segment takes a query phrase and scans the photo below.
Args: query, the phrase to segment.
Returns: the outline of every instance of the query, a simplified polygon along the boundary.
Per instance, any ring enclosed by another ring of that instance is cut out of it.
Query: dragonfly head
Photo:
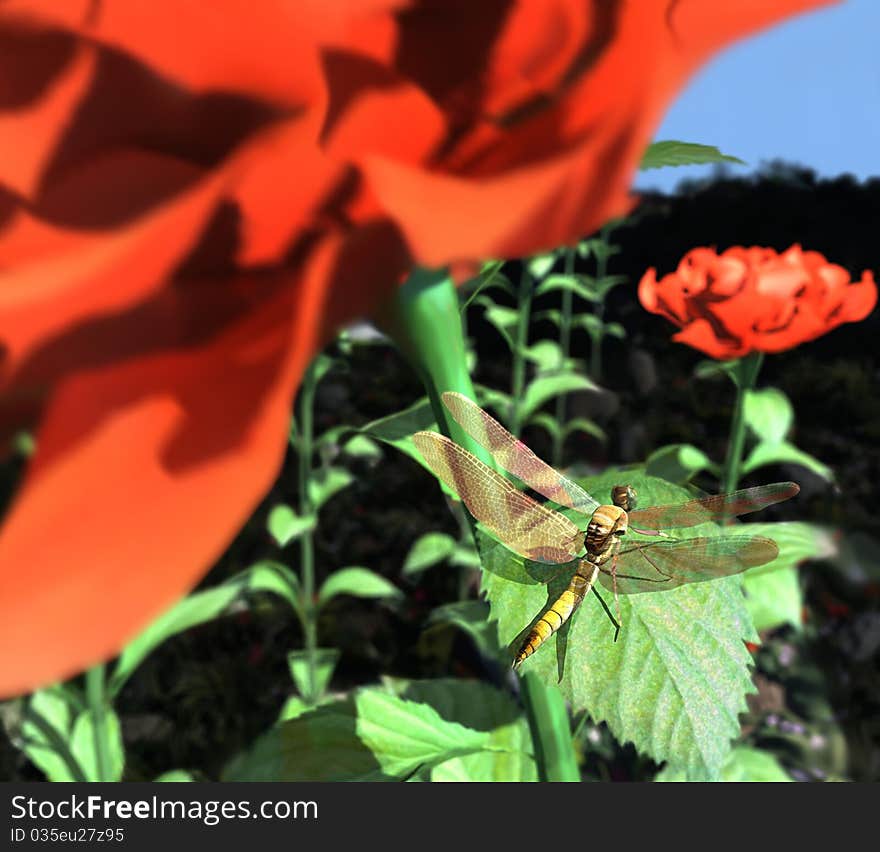
[[[626,512],[633,511],[637,505],[637,493],[636,489],[629,485],[617,485],[612,488],[611,494],[613,504]]]
[[[586,531],[585,544],[588,552],[596,553],[604,549],[608,544],[612,536],[620,536],[626,533],[628,520],[626,512],[617,506],[600,506],[594,512]]]

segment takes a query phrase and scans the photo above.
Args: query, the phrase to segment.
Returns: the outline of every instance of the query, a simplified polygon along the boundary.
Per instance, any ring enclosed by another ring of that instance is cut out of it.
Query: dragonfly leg
[[[620,623],[614,616],[595,585],[591,588],[598,598],[607,616],[615,627],[614,643],[617,641],[621,627]]]
[[[619,602],[619,597],[617,589],[617,568],[618,554],[616,551],[612,558],[611,572],[612,576],[612,585],[614,597],[616,614],[619,623],[621,619],[620,607]]]

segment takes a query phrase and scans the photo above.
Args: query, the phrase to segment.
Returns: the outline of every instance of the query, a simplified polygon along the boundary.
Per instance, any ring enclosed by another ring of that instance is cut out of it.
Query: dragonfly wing
[[[689,527],[708,522],[749,513],[793,497],[800,491],[799,486],[793,482],[780,482],[739,490],[725,494],[713,495],[678,504],[654,506],[628,512],[630,524],[637,528],[652,530]]]
[[[453,392],[446,392],[442,396],[445,405],[454,418],[469,435],[482,446],[487,449],[503,468],[516,476],[534,490],[555,503],[573,508],[589,516],[600,504],[580,487],[542,460],[537,455],[493,418],[466,396]]]
[[[460,496],[474,517],[492,531],[500,541],[519,554],[533,560],[554,563],[565,563],[574,560],[583,542],[583,532],[565,516],[538,503],[472,454],[446,437],[434,432],[418,432],[412,437],[415,445],[433,472]]]
[[[772,539],[758,536],[718,536],[682,540],[632,544],[620,551],[616,569],[616,588],[619,593],[630,594],[668,590],[688,583],[701,582],[735,574],[772,561],[778,554],[778,547]],[[614,584],[609,565],[605,565],[599,581],[609,589],[614,589]]]

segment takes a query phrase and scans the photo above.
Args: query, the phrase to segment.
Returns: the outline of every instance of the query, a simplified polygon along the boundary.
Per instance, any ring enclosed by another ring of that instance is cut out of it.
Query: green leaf
[[[382,452],[377,443],[365,435],[355,435],[343,444],[343,452],[350,456],[361,458],[374,458],[381,457]]]
[[[319,353],[315,358],[313,362],[314,378],[315,384],[319,383],[330,370],[337,363],[335,359],[324,353]]]
[[[151,652],[170,637],[216,618],[241,594],[241,587],[236,584],[226,584],[191,594],[156,619],[124,648],[116,664],[108,685],[108,691],[111,696],[116,696],[132,673]]]
[[[783,392],[775,388],[769,387],[759,390],[746,390],[744,401],[744,416],[746,424],[762,443],[778,443],[783,441],[790,431],[794,418],[793,406]]]
[[[480,297],[475,302],[485,305],[484,318],[495,327],[502,337],[511,351],[515,348],[512,332],[516,329],[518,322],[518,312],[511,308],[496,305],[492,303],[485,297]]]
[[[299,516],[289,505],[279,504],[272,508],[268,517],[267,528],[279,547],[284,547],[289,543],[309,531],[315,528],[316,520],[315,515]]]
[[[744,578],[743,584],[747,605],[752,617],[756,630],[761,631],[778,627],[786,623],[800,631],[803,600],[797,568],[792,567],[778,569],[765,573],[747,574]]]
[[[759,535],[773,539],[779,547],[779,556],[772,562],[751,570],[744,575],[744,588],[747,606],[759,631],[788,623],[800,630],[803,601],[799,580],[798,565],[807,560],[832,558],[838,552],[832,528],[800,522],[741,523],[737,528],[738,533]]]
[[[743,476],[763,466],[771,464],[797,464],[807,468],[827,481],[833,482],[835,477],[832,469],[814,457],[802,451],[790,443],[784,441],[780,443],[772,443],[762,442],[753,448],[742,465]]]
[[[458,544],[451,555],[449,561],[452,566],[470,569],[478,569],[480,566],[480,559],[475,547],[471,542],[464,544]]]
[[[574,374],[561,374],[559,375],[537,376],[528,385],[520,404],[520,415],[522,419],[526,420],[548,401],[557,396],[578,391],[585,391],[598,390],[598,386],[585,376]]]
[[[557,328],[560,327],[562,320],[562,316],[561,311],[554,309],[544,309],[546,310],[535,311],[531,314],[532,322],[536,323],[540,321],[548,321],[553,323]]]
[[[340,656],[340,651],[335,648],[316,648],[315,653],[315,671],[314,698],[323,695],[326,690],[334,672]],[[311,660],[310,653],[306,650],[296,650],[288,653],[287,658],[289,670],[293,681],[301,695],[307,697],[311,694],[312,687],[310,674]]]
[[[751,658],[742,640],[756,641],[738,576],[685,585],[666,592],[619,596],[622,628],[618,642],[613,643],[614,631],[594,594],[590,594],[568,623],[523,664],[523,669],[536,671],[548,684],[558,681],[560,662],[565,666],[560,687],[575,713],[586,710],[595,722],[606,721],[619,742],[632,741],[637,749],[658,762],[668,761],[688,767],[694,773],[717,775],[739,729],[738,714],[746,710],[745,693],[755,691],[748,672]],[[520,559],[487,535],[479,535],[484,568],[483,584],[502,645],[511,648],[549,603],[564,588],[574,569],[571,565],[559,569],[554,578],[552,568]],[[579,481],[596,499],[607,500],[613,485],[629,482],[638,490],[641,507],[693,499],[686,490],[630,469]],[[719,529],[712,523],[675,532],[682,538],[714,534]],[[604,586],[600,590],[610,607],[615,605]],[[578,522],[584,529],[588,519],[580,515]]]
[[[724,162],[745,165],[744,161],[730,155],[722,154],[717,147],[713,146],[670,140],[666,140],[652,143],[647,149],[640,164],[640,170],[672,166],[698,165]]]
[[[23,701],[24,710],[20,727],[21,747],[28,757],[45,775],[50,782],[87,781],[85,771],[70,748],[69,741],[75,712],[63,691],[58,685],[40,690]]]
[[[624,327],[620,323],[614,322],[606,323],[604,327],[604,333],[609,336],[619,339],[625,339],[627,335]]]
[[[563,431],[566,437],[576,432],[580,432],[592,436],[604,443],[609,439],[606,432],[597,424],[591,420],[584,418],[574,418],[566,423]]]
[[[154,779],[154,782],[195,782],[196,778],[194,774],[187,770],[175,769],[177,770],[170,770],[160,775]]]
[[[645,462],[645,470],[648,475],[658,477],[677,484],[685,484],[697,474],[705,470],[718,474],[720,468],[710,460],[701,450],[690,444],[671,444],[663,447],[653,452]]]
[[[346,700],[326,705],[275,727],[257,741],[251,750],[235,759],[222,775],[226,781],[263,780],[306,781],[329,780],[368,781],[406,778],[420,768],[431,768],[454,758],[489,750],[508,752],[511,738],[505,727],[523,724],[517,709],[511,700],[489,687],[475,682],[433,681],[425,695],[438,706],[396,695],[384,688],[364,688]],[[476,718],[484,720],[481,728],[468,727],[457,719]]]
[[[543,278],[553,267],[557,259],[558,255],[557,251],[541,254],[532,257],[528,259],[527,264],[529,272],[534,278],[539,279]]]
[[[527,421],[527,425],[540,427],[544,429],[556,440],[562,435],[563,429],[555,417],[548,412],[537,412],[530,417]]]
[[[368,423],[360,429],[362,433],[390,445],[414,459],[427,470],[430,469],[412,442],[412,435],[417,431],[438,429],[430,401],[425,396],[403,410]]]
[[[456,546],[455,539],[446,534],[437,532],[429,532],[419,537],[414,543],[406,557],[403,568],[404,575],[410,575],[418,573],[434,565],[447,559],[452,553]]]
[[[722,768],[719,780],[727,782],[789,782],[793,780],[785,771],[776,758],[770,753],[762,750],[740,745],[732,749]],[[686,770],[669,764],[654,779],[658,782],[682,782],[690,780]]]
[[[558,343],[550,340],[542,340],[524,349],[523,352],[524,357],[536,364],[537,369],[541,372],[545,372],[557,370],[562,366],[563,360],[563,353]]]
[[[318,597],[319,606],[323,606],[336,595],[343,594],[364,598],[388,598],[401,596],[400,590],[385,578],[364,567],[352,566],[343,568],[334,572],[325,580],[320,589]]]
[[[354,476],[344,468],[332,466],[316,470],[309,479],[308,488],[310,500],[316,512],[330,499],[354,481]]]
[[[711,359],[707,359],[698,362],[693,371],[694,376],[699,379],[713,379],[725,375],[736,383],[735,373],[739,363],[738,359],[726,361],[719,361]]]
[[[85,711],[75,719],[70,741],[71,749],[89,781],[99,781],[95,750],[95,715],[90,711]],[[103,722],[105,730],[105,738],[109,751],[108,756],[110,775],[109,781],[117,781],[121,779],[124,767],[124,750],[121,733],[121,727],[118,716],[111,708],[106,707],[103,714]]]
[[[285,599],[302,619],[302,604],[299,578],[288,566],[273,560],[260,560],[245,571],[227,581],[226,585],[234,586],[238,585],[244,590],[251,592],[269,592]]]
[[[432,611],[425,624],[428,629],[448,625],[458,628],[471,637],[479,651],[486,656],[497,656],[500,651],[495,623],[489,620],[489,608],[485,601],[467,600],[439,606]]]

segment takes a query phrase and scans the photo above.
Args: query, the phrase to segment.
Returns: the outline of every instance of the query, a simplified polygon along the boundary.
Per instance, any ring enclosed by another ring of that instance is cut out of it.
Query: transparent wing
[[[444,403],[454,418],[471,437],[490,452],[503,468],[516,476],[534,490],[557,504],[567,506],[590,516],[599,503],[578,485],[565,477],[538,457],[521,441],[508,432],[504,427],[467,397],[456,392],[447,392],[442,395]]]
[[[575,559],[583,541],[583,534],[575,524],[563,515],[538,503],[466,450],[444,436],[433,432],[418,432],[412,437],[415,445],[429,466],[438,477],[459,495],[475,518],[487,527],[509,548],[527,558],[542,562],[565,563]]]
[[[635,510],[628,513],[630,524],[636,528],[654,530],[690,527],[709,521],[715,521],[752,512],[793,497],[800,491],[799,486],[793,482],[779,482],[740,490],[729,493],[709,496],[678,504],[655,506]]]
[[[772,561],[778,554],[778,547],[772,539],[758,536],[717,536],[674,541],[660,541],[643,544],[631,544],[620,550],[616,571],[616,588],[618,593],[630,594],[668,590],[689,583],[706,581],[735,574]],[[609,589],[614,588],[610,562],[601,567],[600,582]]]

